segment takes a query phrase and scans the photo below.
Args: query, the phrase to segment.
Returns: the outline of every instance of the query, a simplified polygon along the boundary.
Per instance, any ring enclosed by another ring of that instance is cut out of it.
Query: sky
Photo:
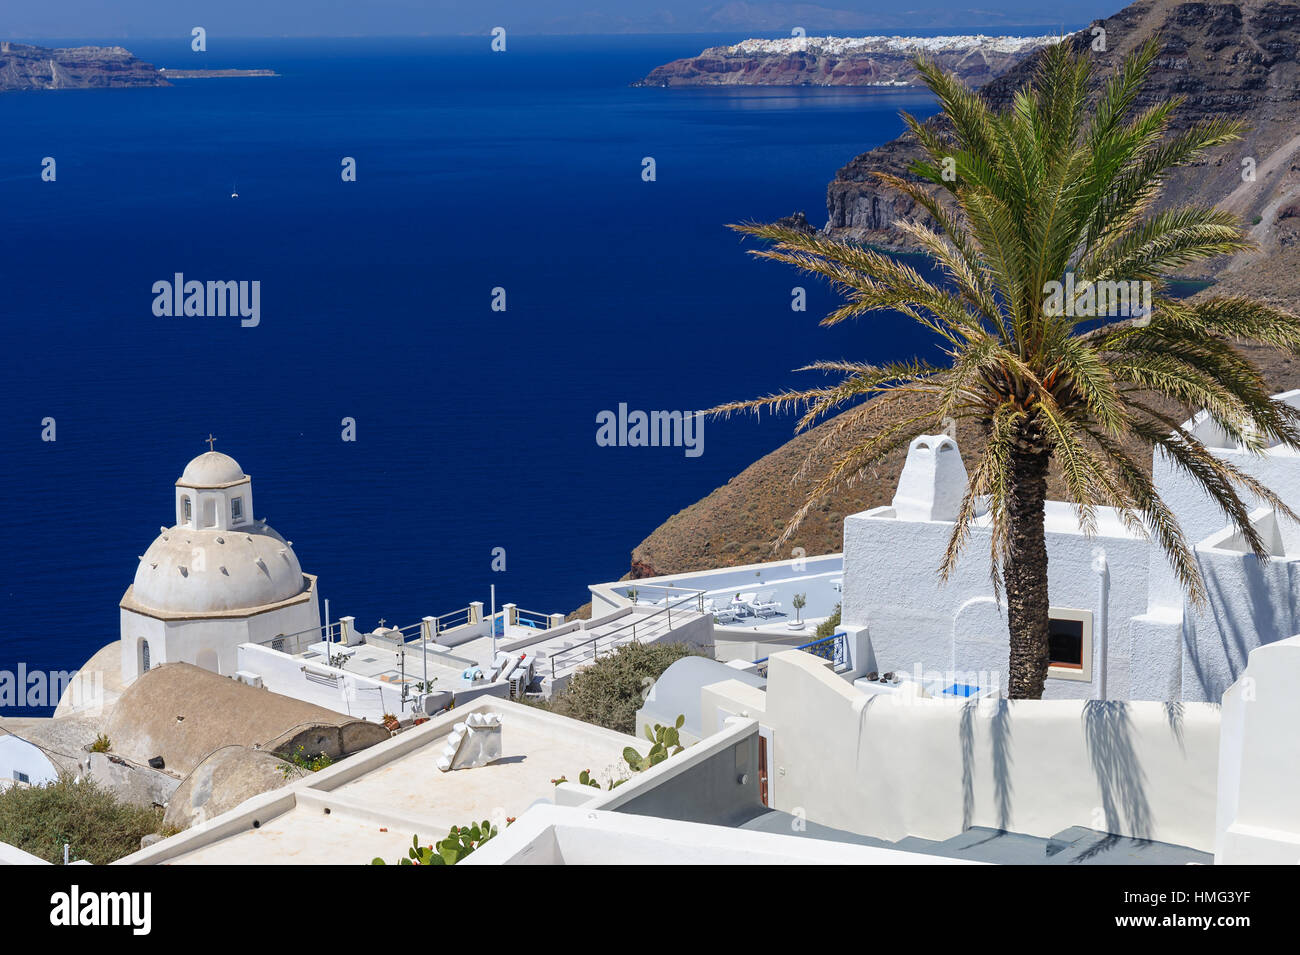
[[[188,34],[194,26],[203,26],[211,36],[389,36],[485,34],[498,25],[518,34],[663,33],[720,33],[785,34],[798,25],[811,34],[896,33],[991,25],[1050,27],[1081,23],[1114,13],[1124,5],[1123,0],[1060,0],[1048,5],[1039,0],[906,0],[896,7],[877,0],[827,0],[823,3],[675,0],[0,0],[0,39],[69,38],[159,38]]]

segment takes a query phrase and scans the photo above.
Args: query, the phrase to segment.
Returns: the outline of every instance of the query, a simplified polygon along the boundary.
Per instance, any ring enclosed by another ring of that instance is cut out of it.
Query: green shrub
[[[553,699],[549,708],[554,712],[628,734],[635,733],[635,714],[643,702],[645,693],[673,662],[697,652],[684,644],[627,644],[576,673],[564,691]]]
[[[101,733],[97,735],[95,740],[89,747],[90,751],[96,753],[108,753],[111,749],[111,741],[107,736]]]
[[[841,605],[837,604],[832,614],[816,628],[815,634],[816,638],[820,639],[830,637],[834,635],[841,622]]]
[[[306,754],[304,745],[299,745],[294,753],[280,756],[287,764],[280,768],[286,779],[296,775],[302,775],[307,772],[317,772],[332,765],[333,761],[326,753],[322,752],[317,756],[313,756]]]
[[[119,802],[111,793],[90,781],[76,782],[71,775],[64,774],[55,782],[41,786],[9,788],[0,794],[0,840],[53,863],[62,863],[64,842],[70,843],[70,860],[84,860],[94,864],[106,864],[138,850],[142,837],[159,831],[162,823],[162,810],[132,806]]]

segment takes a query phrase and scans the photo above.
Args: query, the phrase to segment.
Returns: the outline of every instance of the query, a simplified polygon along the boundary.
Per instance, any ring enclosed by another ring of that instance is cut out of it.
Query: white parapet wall
[[[466,865],[532,864],[537,865],[861,865],[962,865],[979,864],[940,856],[927,856],[888,849],[762,832],[577,807],[535,805],[515,823],[459,864]]]
[[[1074,826],[1214,851],[1220,712],[1214,704],[1068,700],[1018,701],[987,699],[972,703],[924,699],[907,694],[867,696],[831,672],[825,660],[794,650],[771,657],[764,714],[755,714],[772,735],[775,809],[803,813],[823,825],[893,841],[912,835],[942,841],[976,825],[1048,838]]]
[[[324,707],[339,713],[380,723],[386,713],[406,715],[409,708],[402,705],[401,687],[325,665],[310,662],[254,644],[243,644],[238,647],[238,669],[260,676],[263,685],[270,691]]]
[[[1300,700],[1296,697],[1300,681],[1300,635],[1252,650],[1246,671],[1224,695],[1215,862],[1221,864],[1300,864],[1300,734],[1295,730],[1300,723]]]

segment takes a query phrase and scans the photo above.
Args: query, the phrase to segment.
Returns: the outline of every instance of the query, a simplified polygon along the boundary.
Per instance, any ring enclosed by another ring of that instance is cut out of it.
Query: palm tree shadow
[[[998,821],[996,829],[1009,830],[1011,818],[1012,787],[1010,778],[1011,748],[1010,706],[1007,700],[999,698],[989,724],[993,779]],[[975,806],[974,783],[975,745],[975,720],[978,714],[979,699],[972,698],[963,705],[959,726],[959,736],[962,764],[962,831],[972,826]]]
[[[1100,793],[1107,832],[1112,833],[1125,828],[1134,839],[1149,840],[1152,832],[1151,811],[1145,789],[1145,775],[1133,745],[1131,721],[1127,702],[1090,700],[1084,704],[1082,716],[1086,741],[1092,766]],[[1111,845],[1116,837],[1110,836],[1088,851],[1093,855]]]

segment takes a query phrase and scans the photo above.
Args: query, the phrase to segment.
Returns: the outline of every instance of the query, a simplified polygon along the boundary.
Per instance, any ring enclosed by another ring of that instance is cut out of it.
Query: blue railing
[[[839,632],[832,636],[822,638],[790,649],[801,650],[832,662],[833,668],[837,671],[844,669],[848,666],[847,651],[847,633]],[[760,672],[766,675],[767,664],[770,657],[765,657],[753,662],[760,668]]]

